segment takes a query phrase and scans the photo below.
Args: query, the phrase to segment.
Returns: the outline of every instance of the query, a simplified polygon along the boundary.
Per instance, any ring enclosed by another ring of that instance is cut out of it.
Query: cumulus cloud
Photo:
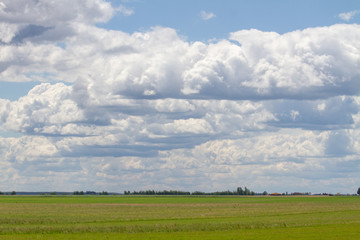
[[[2,23],[0,29],[5,31],[1,33],[8,33],[0,35],[0,40],[5,43],[17,43],[27,38],[35,38],[42,35],[41,40],[62,40],[66,37],[73,35],[74,29],[76,24],[92,24],[98,22],[107,22],[112,16],[114,11],[110,3],[99,0],[88,0],[51,2],[43,0],[38,1],[34,0],[27,1],[23,0],[18,1],[2,0],[0,8],[0,19]]]
[[[113,9],[110,3],[99,0],[85,0],[52,2],[41,0],[22,0],[18,1],[2,0],[0,8],[0,18],[5,22],[19,24],[36,24],[50,26],[60,24],[68,23],[72,21],[91,23],[108,21],[111,17],[113,13]]]
[[[269,124],[280,127],[298,128],[323,130],[334,129],[332,130],[352,128],[354,123],[354,118],[359,111],[359,106],[356,102],[353,97],[338,96],[340,97],[335,97],[324,100],[303,101],[293,100],[282,100],[267,102],[266,104],[268,108],[272,109],[271,111],[276,116],[276,120]]]
[[[283,35],[255,30],[245,30],[232,33],[229,40],[224,40],[211,44],[206,44],[199,42],[189,43],[181,39],[173,29],[157,27],[148,32],[129,34],[117,31],[109,31],[90,26],[77,27],[77,34],[69,40],[65,49],[55,45],[43,44],[39,45],[29,42],[20,45],[2,46],[4,52],[1,76],[8,81],[22,81],[50,79],[74,82],[86,76],[91,83],[89,91],[101,95],[105,93],[137,99],[164,98],[257,100],[276,99],[318,99],[332,97],[339,95],[358,95],[360,86],[357,81],[359,74],[358,62],[359,54],[359,25],[334,25],[329,27],[315,28],[287,33]],[[22,60],[14,61],[15,55]]]
[[[109,20],[116,10],[125,15],[133,14],[129,9],[116,9],[106,2],[98,0],[79,0],[71,3],[77,5],[76,12],[69,11],[69,2],[53,3],[46,1],[2,1],[0,7],[0,41],[0,80],[17,82],[34,81],[39,83],[28,94],[15,101],[0,98],[0,123],[2,129],[23,134],[18,138],[0,138],[0,174],[5,177],[0,182],[4,187],[11,181],[20,186],[28,186],[24,177],[33,187],[47,179],[57,186],[63,185],[68,189],[77,189],[81,186],[119,191],[123,188],[132,189],[137,187],[206,190],[223,190],[224,185],[235,188],[234,182],[242,182],[259,187],[265,181],[270,188],[277,181],[302,179],[302,189],[311,188],[318,178],[331,186],[335,178],[344,178],[336,184],[339,189],[355,175],[360,148],[358,143],[360,120],[359,106],[360,48],[360,25],[339,24],[331,26],[305,29],[282,34],[251,29],[231,32],[229,38],[210,43],[189,42],[180,37],[174,29],[157,27],[141,32],[129,33],[98,28],[95,23]],[[114,182],[125,183],[120,188]]]
[[[29,95],[23,97],[9,105],[6,102],[1,105],[7,105],[6,108],[1,111],[3,127],[9,130],[32,134],[36,134],[41,133],[46,134],[49,129],[53,129],[54,132],[60,124],[69,123],[78,121],[82,119],[82,111],[77,106],[69,97],[71,87],[68,87],[61,83],[51,85],[48,83],[44,83],[33,88],[28,94]]]

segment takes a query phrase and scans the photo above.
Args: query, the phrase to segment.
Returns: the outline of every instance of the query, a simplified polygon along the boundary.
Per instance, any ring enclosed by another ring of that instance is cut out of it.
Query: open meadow
[[[303,196],[299,197],[291,196],[274,197],[266,196],[250,197],[228,196],[0,196],[0,239],[95,239],[227,239],[360,239],[360,197],[352,196]]]

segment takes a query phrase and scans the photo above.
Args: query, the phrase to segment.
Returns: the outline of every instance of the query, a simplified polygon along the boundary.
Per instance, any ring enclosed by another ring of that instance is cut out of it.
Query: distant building
[[[276,192],[274,193],[268,194],[271,196],[281,196],[282,194]]]

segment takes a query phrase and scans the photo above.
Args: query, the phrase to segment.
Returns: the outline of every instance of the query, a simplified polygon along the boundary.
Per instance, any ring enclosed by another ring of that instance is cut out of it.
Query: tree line
[[[197,191],[191,192],[187,191],[169,190],[157,191],[153,190],[133,191],[134,192],[128,191],[124,191],[124,195],[267,195],[267,192],[265,191],[262,193],[256,193],[248,188],[247,187],[241,188],[243,187],[238,187],[236,190],[232,191],[228,190],[226,191],[206,192]]]
[[[94,191],[75,191],[74,190],[73,195],[108,195],[110,194],[106,191],[98,192],[98,193]]]
[[[0,195],[16,195],[16,192],[15,191],[9,192],[1,192],[0,190]]]
[[[229,190],[225,191],[207,192],[197,191],[191,192],[187,191],[169,190],[157,191],[153,190],[137,191],[124,191],[124,195],[269,195],[266,191],[260,193],[256,193],[252,191],[246,187],[242,188],[243,187],[239,187],[234,191]],[[106,191],[99,192],[91,191],[75,191],[73,192],[63,192],[62,195],[107,195],[114,194],[116,195],[120,193],[109,193]],[[19,195],[29,195],[33,194],[38,195],[57,195],[62,193],[52,192],[20,192]],[[17,192],[13,191],[9,192],[4,192],[0,191],[0,195],[17,195]],[[301,193],[295,192],[290,194],[291,195],[309,195],[312,193]],[[277,193],[269,194],[271,195],[290,195],[286,192],[282,194]],[[360,186],[357,190],[357,194],[360,195]],[[334,195],[330,194],[324,193],[320,195]]]

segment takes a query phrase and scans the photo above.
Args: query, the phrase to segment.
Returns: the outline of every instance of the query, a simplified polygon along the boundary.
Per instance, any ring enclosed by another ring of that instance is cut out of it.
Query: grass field
[[[360,239],[360,197],[353,196],[329,197],[243,197],[233,196],[229,197],[219,196],[206,197],[186,196],[173,197],[167,196],[66,196],[0,196],[0,239],[97,239],[245,239]]]

